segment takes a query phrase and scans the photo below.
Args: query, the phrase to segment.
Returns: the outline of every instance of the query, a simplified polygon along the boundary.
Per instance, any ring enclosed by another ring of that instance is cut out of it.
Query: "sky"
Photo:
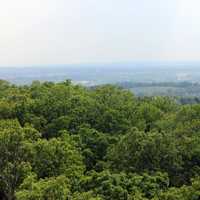
[[[200,57],[200,0],[16,0],[1,0],[0,5],[0,66],[24,66],[81,63],[115,62],[132,61],[147,61],[151,60],[162,61],[199,61]]]

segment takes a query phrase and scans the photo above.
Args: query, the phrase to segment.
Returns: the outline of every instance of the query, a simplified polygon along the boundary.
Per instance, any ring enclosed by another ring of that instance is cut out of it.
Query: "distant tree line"
[[[180,88],[195,87],[200,87],[200,83],[194,82],[196,83],[184,81],[182,82],[176,82],[178,81],[174,82],[134,82],[124,81],[126,82],[121,82],[116,84],[125,88],[142,87],[176,87]]]
[[[168,96],[176,98],[181,104],[192,104],[199,103],[200,101],[200,83],[186,82],[136,82],[121,82],[116,84],[118,86],[122,88],[127,89],[134,92],[137,96]]]

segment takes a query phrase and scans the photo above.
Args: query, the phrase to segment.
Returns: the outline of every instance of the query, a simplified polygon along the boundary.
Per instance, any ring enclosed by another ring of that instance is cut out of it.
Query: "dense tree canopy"
[[[34,81],[31,85],[21,86],[16,86],[4,81],[0,81],[0,199],[5,200],[109,200],[196,200],[200,198],[200,104],[184,105],[174,99],[167,97],[135,97],[131,92],[112,85],[105,85],[92,88],[87,88],[73,84],[68,80],[61,83],[43,82]]]

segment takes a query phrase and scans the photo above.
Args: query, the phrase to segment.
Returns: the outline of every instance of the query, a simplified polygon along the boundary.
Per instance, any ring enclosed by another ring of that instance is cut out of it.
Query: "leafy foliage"
[[[137,98],[130,92],[115,86],[107,85],[90,88],[86,88],[73,84],[68,80],[62,83],[42,82],[35,81],[30,86],[16,86],[4,81],[0,81],[0,199],[5,200],[52,200],[56,199],[67,200],[195,200],[200,198],[200,104],[182,105],[175,100],[168,97]]]

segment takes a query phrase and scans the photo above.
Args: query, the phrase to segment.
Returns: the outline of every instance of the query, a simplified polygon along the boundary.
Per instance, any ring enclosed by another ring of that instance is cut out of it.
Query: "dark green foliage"
[[[99,170],[101,171],[104,164],[103,162],[107,152],[108,147],[113,143],[116,143],[116,137],[105,134],[98,131],[92,128],[88,125],[84,125],[80,127],[78,131],[78,136],[74,137],[79,141],[79,144],[81,148],[82,153],[85,159],[85,163],[87,170],[89,170],[96,169],[98,172]]]
[[[92,190],[99,194],[103,199],[110,200],[121,199],[119,200],[129,199],[132,195],[136,195],[138,192],[144,196],[144,197],[149,198],[153,197],[159,194],[159,192],[164,191],[168,188],[169,184],[169,180],[166,174],[161,174],[163,173],[158,172],[154,174],[150,175],[146,173],[140,174],[142,175],[134,174],[119,173],[115,174],[109,171],[105,170],[104,172],[98,173],[94,171],[93,171],[86,176],[81,180],[81,188],[84,190],[88,191]]]

